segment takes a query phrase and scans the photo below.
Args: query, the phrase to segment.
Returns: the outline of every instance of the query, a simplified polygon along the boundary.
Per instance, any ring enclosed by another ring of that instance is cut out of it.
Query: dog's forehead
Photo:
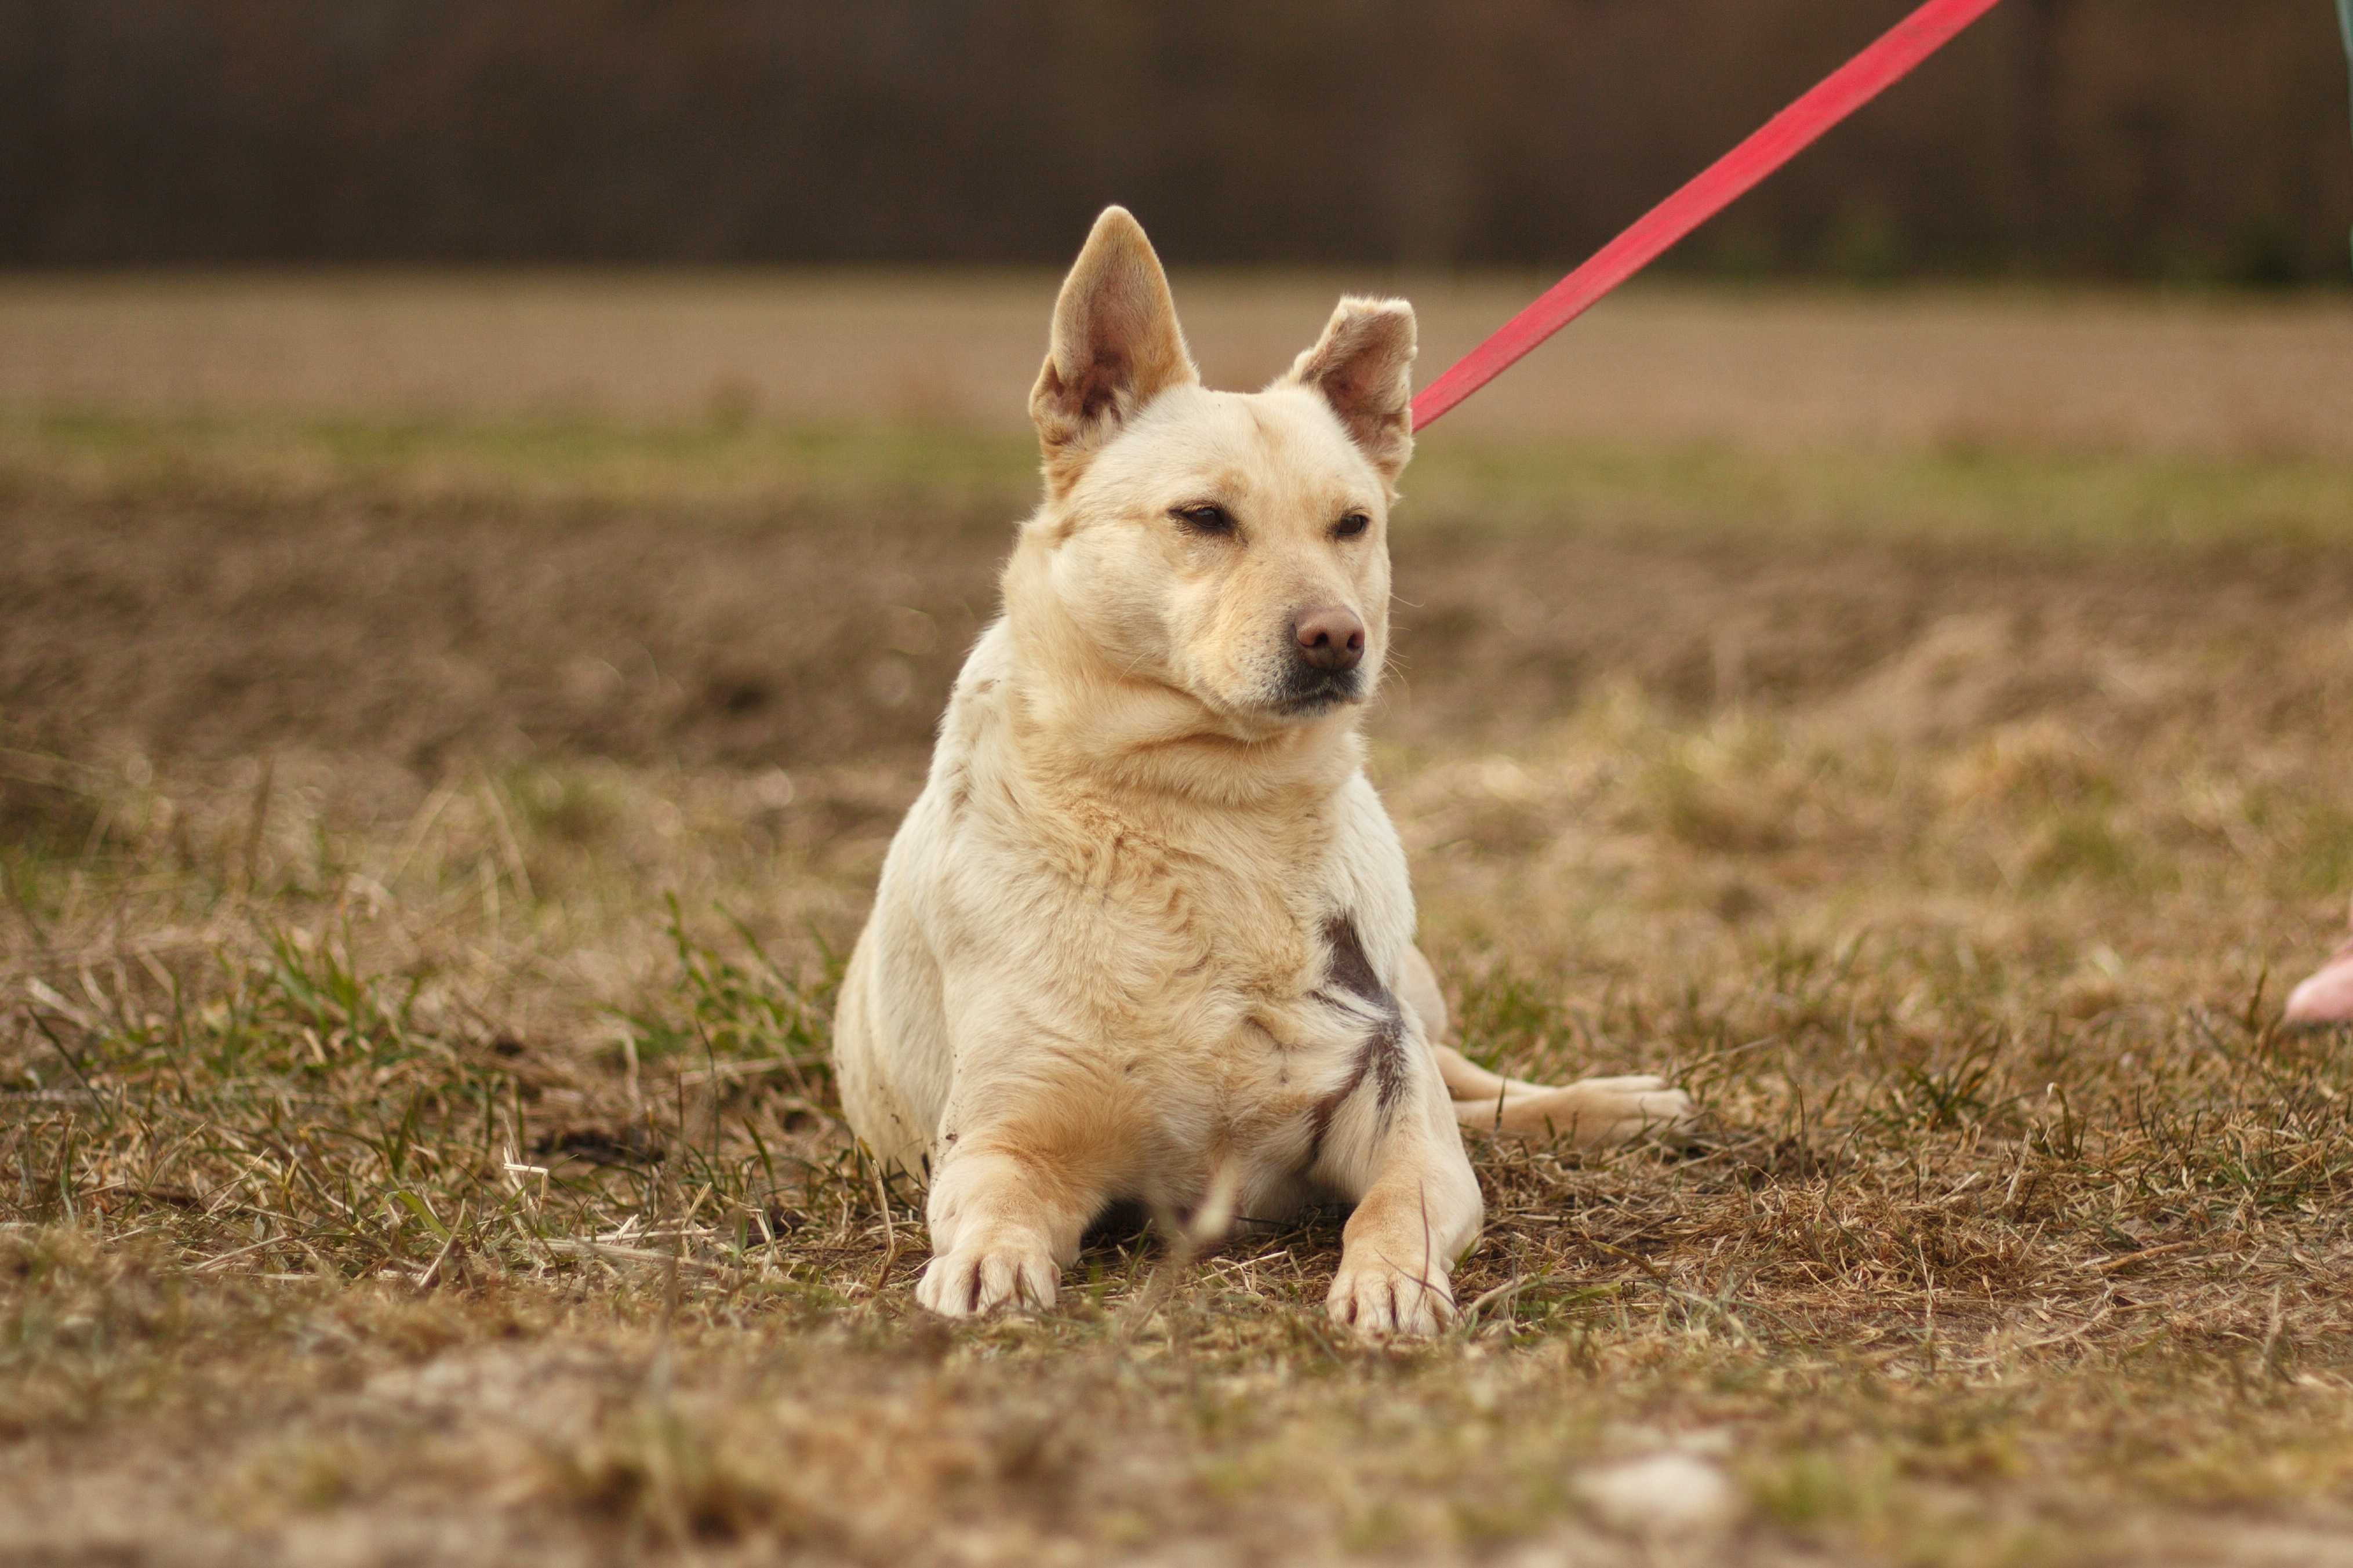
[[[1208,499],[1324,501],[1344,492],[1354,504],[1373,504],[1382,493],[1376,475],[1323,399],[1309,388],[1280,385],[1254,394],[1213,391],[1193,386],[1173,388],[1153,402],[1101,457],[1098,478],[1121,489],[1195,488]]]

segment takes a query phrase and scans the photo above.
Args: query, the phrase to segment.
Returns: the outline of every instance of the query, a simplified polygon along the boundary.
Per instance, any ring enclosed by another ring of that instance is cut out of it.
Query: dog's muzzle
[[[1362,700],[1365,685],[1360,669],[1352,668],[1345,670],[1321,669],[1303,660],[1294,661],[1288,672],[1283,687],[1272,706],[1285,717],[1304,717]]]
[[[1344,605],[1327,605],[1306,608],[1294,615],[1290,626],[1290,657],[1282,689],[1273,705],[1285,716],[1305,716],[1361,699],[1365,687],[1360,667],[1366,648],[1366,630],[1360,616]]]

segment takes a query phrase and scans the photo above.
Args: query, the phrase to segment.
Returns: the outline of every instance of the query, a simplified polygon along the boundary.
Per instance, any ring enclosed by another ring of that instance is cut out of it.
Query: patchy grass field
[[[1467,1321],[1431,1349],[1363,1349],[1323,1323],[1336,1227],[1237,1240],[1201,1257],[1145,1236],[1105,1238],[1055,1314],[948,1329],[911,1306],[924,1250],[918,1194],[881,1189],[839,1129],[826,1065],[828,993],[1029,480],[1018,434],[879,401],[818,426],[743,402],[551,411],[528,395],[450,415],[254,397],[172,407],[83,390],[0,414],[0,1561],[37,1563],[1287,1562],[1356,1555],[1483,1563],[2353,1563],[2353,1037],[2279,1033],[2276,998],[2342,925],[2353,858],[2353,459],[2283,425],[2096,443],[1896,426],[1873,395],[1808,435],[1626,425],[1538,443],[1500,427],[1431,436],[1398,526],[1402,676],[1376,721],[1379,778],[1414,856],[1425,928],[1474,1057],[1537,1076],[1666,1067],[1708,1107],[1708,1138],[1687,1156],[1480,1150],[1491,1229],[1459,1281]],[[1611,1467],[1672,1452],[1729,1484],[1730,1509],[1677,1540],[1622,1529]],[[2222,332],[2232,364],[2292,373],[2306,335]],[[2084,338],[2055,398],[2067,431],[2109,369]]]

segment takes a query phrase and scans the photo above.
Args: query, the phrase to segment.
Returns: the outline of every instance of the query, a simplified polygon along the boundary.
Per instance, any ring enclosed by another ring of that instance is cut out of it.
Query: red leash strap
[[[2000,0],[1929,0],[1912,16],[1652,211],[1423,389],[1412,405],[1415,430],[1424,429],[1902,78],[1998,5]]]

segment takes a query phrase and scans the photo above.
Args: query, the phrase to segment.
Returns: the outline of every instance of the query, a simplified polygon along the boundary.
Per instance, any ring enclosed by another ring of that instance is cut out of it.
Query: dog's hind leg
[[[1398,999],[1419,1019],[1439,1063],[1442,1079],[1454,1100],[1493,1100],[1501,1095],[1550,1092],[1558,1086],[1537,1084],[1499,1077],[1475,1065],[1455,1049],[1441,1044],[1450,1024],[1449,1011],[1433,966],[1418,947],[1408,947],[1401,963],[1396,990]]]
[[[1687,1131],[1697,1115],[1689,1096],[1651,1074],[1591,1079],[1562,1087],[1528,1092],[1513,1092],[1514,1081],[1483,1075],[1504,1089],[1482,1101],[1457,1097],[1454,1100],[1455,1118],[1463,1128],[1535,1142],[1565,1139],[1582,1148],[1600,1148],[1629,1142],[1647,1135],[1672,1138]]]
[[[1396,997],[1421,1022],[1425,1037],[1434,1045],[1444,1038],[1450,1024],[1449,1013],[1442,990],[1431,963],[1417,946],[1406,947],[1396,984]]]
[[[1561,1087],[1502,1077],[1476,1065],[1456,1049],[1441,1044],[1450,1024],[1448,1008],[1432,964],[1418,947],[1408,948],[1400,967],[1397,988],[1398,998],[1420,1019],[1450,1095],[1454,1100],[1492,1106],[1498,1099],[1555,1092]]]
[[[1500,1136],[1546,1142],[1564,1137],[1585,1148],[1623,1143],[1646,1134],[1672,1136],[1686,1129],[1696,1114],[1688,1096],[1651,1074],[1598,1078],[1566,1085],[1543,1084],[1501,1075],[1482,1068],[1451,1047],[1438,1043],[1448,1025],[1448,1008],[1432,966],[1419,948],[1409,948],[1399,971],[1398,997],[1421,1020],[1460,1126]]]
[[[1514,1100],[1526,1096],[1557,1093],[1563,1086],[1541,1084],[1498,1075],[1477,1065],[1450,1046],[1432,1047],[1450,1095],[1456,1102],[1492,1107],[1497,1100]]]

